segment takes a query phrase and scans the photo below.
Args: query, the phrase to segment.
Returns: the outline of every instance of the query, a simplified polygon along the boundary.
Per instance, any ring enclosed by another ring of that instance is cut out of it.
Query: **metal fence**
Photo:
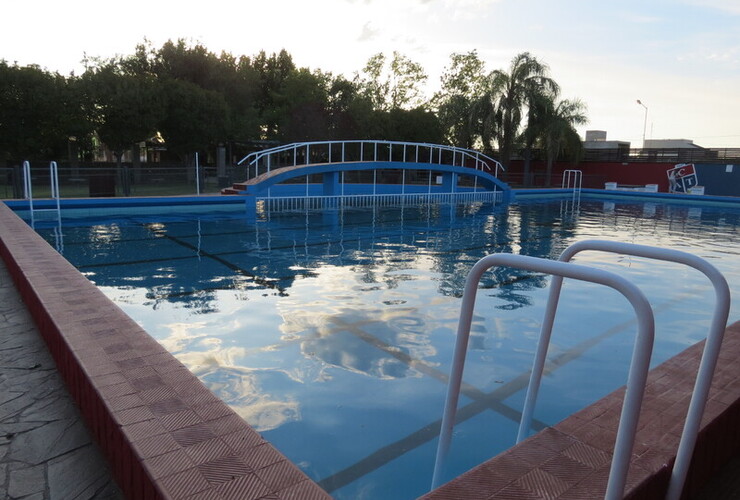
[[[130,164],[124,164],[120,167],[112,163],[87,163],[74,166],[60,163],[58,171],[60,196],[64,198],[147,196],[163,196],[205,194],[215,194],[220,192],[215,166],[206,165],[198,167],[173,164],[143,164],[139,167],[135,167]],[[0,197],[7,199],[24,197],[23,186],[23,169],[20,165],[0,169]],[[35,198],[47,198],[51,196],[51,181],[47,162],[31,162],[31,180]]]
[[[678,163],[733,163],[740,162],[740,148],[709,149],[701,148],[690,149],[686,148],[677,148],[655,149],[590,149],[584,150],[583,162],[655,162]]]

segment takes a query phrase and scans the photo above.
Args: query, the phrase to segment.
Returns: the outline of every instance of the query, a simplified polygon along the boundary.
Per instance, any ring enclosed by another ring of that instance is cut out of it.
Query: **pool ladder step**
[[[432,482],[432,489],[441,484],[453,430],[477,288],[484,272],[495,266],[505,266],[553,275],[543,321],[517,437],[517,443],[526,438],[529,431],[548,349],[562,284],[565,277],[607,285],[623,294],[631,302],[638,319],[638,331],[633,352],[605,497],[611,500],[622,499],[648,372],[654,337],[654,317],[652,309],[645,296],[634,284],[617,274],[568,262],[578,253],[587,250],[603,251],[677,263],[691,267],[705,274],[714,287],[716,301],[710,326],[666,495],[668,500],[677,500],[681,497],[728,318],[730,306],[730,292],[726,279],[715,267],[697,256],[676,250],[603,240],[585,240],[576,243],[564,250],[558,261],[512,254],[496,254],[485,257],[476,263],[468,275],[463,296],[454,352]]]

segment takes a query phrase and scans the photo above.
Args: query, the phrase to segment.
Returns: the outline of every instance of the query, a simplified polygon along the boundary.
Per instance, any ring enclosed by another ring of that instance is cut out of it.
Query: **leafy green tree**
[[[182,38],[174,42],[168,41],[157,51],[137,48],[137,60],[142,59],[141,52],[147,52],[151,60],[150,67],[160,80],[177,80],[191,83],[205,90],[220,93],[228,106],[228,115],[223,117],[221,141],[241,141],[259,138],[258,97],[260,90],[260,75],[250,63],[249,58],[244,57],[236,58],[226,51],[216,55],[200,44],[190,45]]]
[[[204,89],[193,83],[185,80],[169,79],[163,83],[162,91],[165,98],[165,111],[162,118],[157,125],[168,149],[180,155],[187,163],[193,153],[206,150],[210,147],[215,145],[224,137],[228,113],[228,107],[222,94],[217,92]]]
[[[388,133],[385,139],[398,141],[432,143],[436,144],[442,142],[442,129],[436,114],[421,107],[419,107],[411,110],[399,109],[394,109],[388,112],[389,116],[389,128]]]
[[[474,114],[485,146],[490,146],[494,141],[498,146],[500,160],[504,168],[508,167],[517,142],[522,124],[523,114],[532,103],[536,96],[548,92],[557,93],[557,84],[547,76],[549,68],[525,51],[514,57],[508,71],[494,70],[486,79],[484,96],[476,103]],[[528,122],[535,118],[531,113],[527,115]],[[525,171],[525,178],[529,174]]]
[[[23,67],[11,65],[0,59],[0,155],[6,160],[51,160],[67,156],[69,140],[73,137],[83,139],[90,135],[92,127],[90,122],[82,112],[80,97],[68,83],[67,79],[57,73],[50,73],[35,65]]]
[[[372,111],[372,104],[360,92],[357,84],[340,75],[332,78],[327,91],[328,137],[334,139],[351,139],[366,138],[362,130],[363,117],[367,117]]]
[[[327,87],[330,85],[331,75],[324,74],[319,71],[311,73],[306,67],[292,72],[286,77],[280,90],[273,95],[274,108],[264,115],[272,118],[267,120],[277,124],[277,137],[282,142],[294,142],[299,141],[322,140],[327,138],[329,123]]]
[[[453,53],[450,57],[450,65],[446,67],[441,79],[441,88],[433,98],[445,143],[470,148],[474,147],[477,137],[475,128],[471,119],[475,103],[480,99],[484,92],[485,74],[485,66],[478,56],[475,50],[465,54]]]
[[[355,80],[362,92],[370,101],[374,110],[388,111],[394,109],[414,109],[425,104],[423,97],[423,86],[428,78],[421,65],[413,61],[398,52],[394,51],[392,59],[388,62],[386,56],[382,53],[375,54],[367,62],[362,75],[357,74]]]
[[[582,142],[575,126],[587,124],[586,105],[578,99],[557,101],[549,100],[541,106],[539,115],[540,125],[540,140],[546,155],[546,174],[545,185],[549,186],[551,181],[553,162],[564,152],[569,152],[573,158],[578,158],[582,150]]]
[[[249,64],[258,75],[259,88],[256,94],[256,106],[260,123],[261,139],[273,140],[278,138],[278,117],[273,111],[276,104],[275,100],[277,96],[281,95],[283,86],[286,80],[296,69],[295,65],[289,53],[283,49],[277,54],[273,53],[268,57],[263,50],[252,59],[245,59],[244,63]]]
[[[82,85],[89,100],[90,112],[95,116],[97,133],[101,141],[112,150],[120,166],[123,153],[131,148],[133,144],[144,141],[155,135],[157,127],[163,116],[164,108],[163,94],[157,80],[149,75],[135,75],[126,73],[117,61],[109,61],[94,67],[88,67],[82,77]]]

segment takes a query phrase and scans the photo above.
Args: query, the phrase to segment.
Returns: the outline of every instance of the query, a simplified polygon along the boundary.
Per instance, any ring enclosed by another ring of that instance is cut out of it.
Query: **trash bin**
[[[89,178],[89,197],[116,197],[116,176],[114,172],[101,173],[91,174]]]

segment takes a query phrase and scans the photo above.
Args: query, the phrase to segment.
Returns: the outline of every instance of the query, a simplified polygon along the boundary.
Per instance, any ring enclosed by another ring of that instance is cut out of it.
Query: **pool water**
[[[740,289],[740,209],[697,207],[603,199],[585,200],[575,207],[569,201],[523,202],[506,206],[476,205],[351,209],[321,213],[271,214],[268,221],[248,224],[239,209],[216,208],[191,214],[101,214],[66,220],[61,237],[51,228],[38,230],[82,272],[282,452],[338,499],[410,499],[428,491],[466,273],[479,258],[494,252],[509,252],[555,259],[569,244],[592,237],[686,250],[709,260],[725,274],[735,297]],[[449,479],[513,445],[547,293],[548,276],[516,270],[495,268],[484,277],[476,305],[457,425],[450,454]],[[535,428],[552,425],[625,383],[636,329],[633,311],[624,297],[604,286],[565,280],[550,350],[551,371],[544,379],[535,415]],[[656,312],[656,343],[652,360],[653,367],[706,336],[713,305],[713,290],[703,274],[679,265],[587,251],[575,257],[577,262],[613,271],[633,280],[647,295]],[[729,321],[740,319],[740,307],[733,305]]]

